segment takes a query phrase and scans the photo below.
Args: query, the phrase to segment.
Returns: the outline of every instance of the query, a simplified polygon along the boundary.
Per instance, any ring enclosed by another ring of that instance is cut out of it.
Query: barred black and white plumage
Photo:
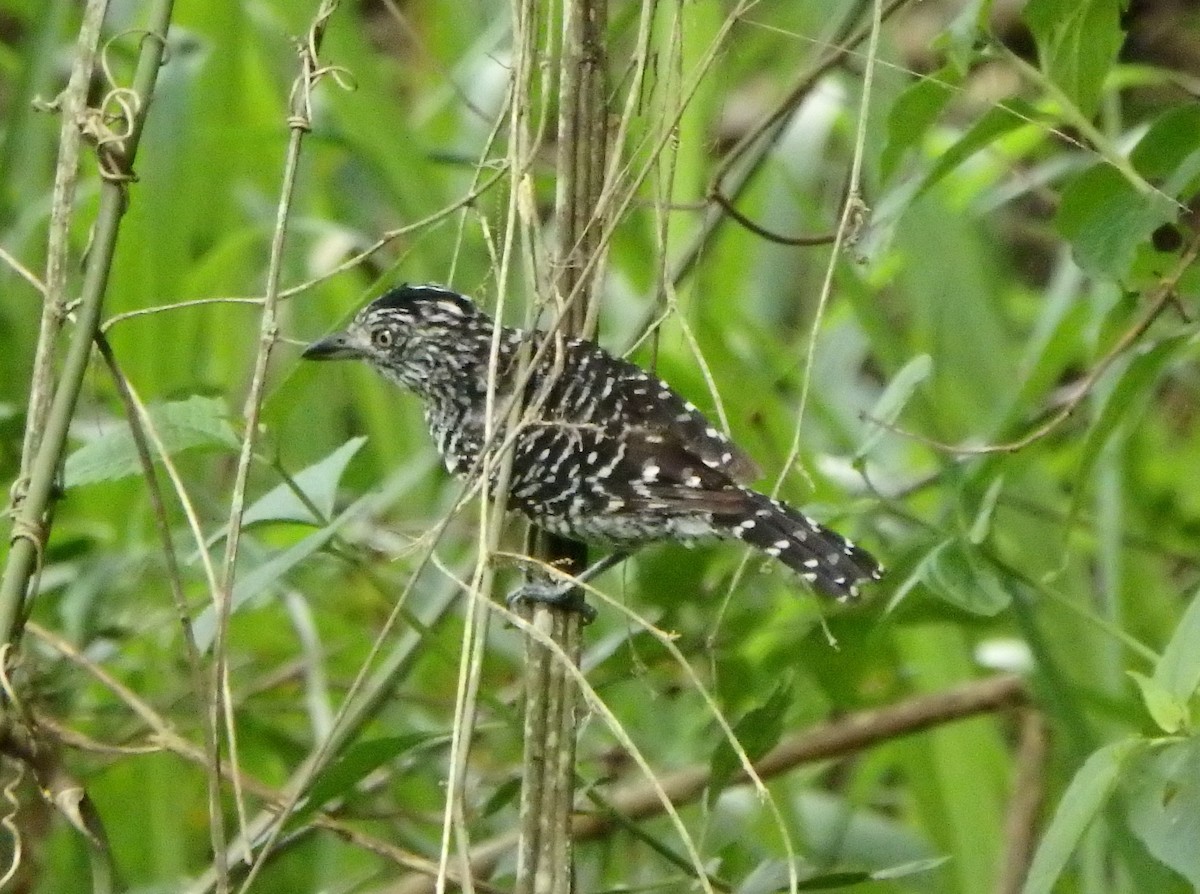
[[[689,542],[714,538],[739,539],[774,557],[801,574],[819,592],[841,600],[856,596],[858,583],[880,577],[880,567],[867,552],[793,508],[745,486],[757,473],[754,463],[699,412],[659,378],[583,339],[554,339],[538,355],[522,394],[526,411],[515,440],[508,502],[542,527],[563,536],[626,550],[657,540]],[[477,467],[484,440],[489,359],[495,322],[466,297],[437,285],[402,285],[363,308],[345,330],[314,343],[303,354],[308,359],[363,358],[386,377],[423,398],[427,423],[450,472],[464,476]],[[494,408],[504,410],[516,386],[521,344],[545,335],[501,327]]]

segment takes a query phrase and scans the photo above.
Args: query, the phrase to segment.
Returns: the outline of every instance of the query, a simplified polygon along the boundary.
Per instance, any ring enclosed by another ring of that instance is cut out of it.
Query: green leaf
[[[981,501],[979,507],[968,534],[968,539],[971,544],[976,546],[984,542],[989,534],[996,506],[1003,490],[1004,476],[999,474],[990,484]]]
[[[788,863],[777,859],[769,859],[761,862],[752,870],[735,890],[735,894],[772,894],[789,891]],[[835,890],[858,886],[872,879],[872,873],[861,870],[835,870],[805,877],[802,872],[795,891],[816,891]]]
[[[1071,241],[1075,260],[1086,272],[1103,278],[1119,279],[1130,269],[1138,246],[1146,241],[1157,227],[1175,217],[1177,207],[1167,196],[1157,192],[1141,193],[1119,172],[1107,164],[1099,164],[1080,173],[1065,187],[1056,221],[1060,233]]]
[[[1194,739],[1168,745],[1156,753],[1146,755],[1138,761],[1138,772],[1134,773],[1129,814],[1130,827],[1152,856],[1187,879],[1195,890],[1200,890],[1200,805],[1200,739]]]
[[[1090,481],[1094,468],[1110,438],[1123,421],[1138,418],[1152,397],[1156,384],[1167,366],[1191,340],[1190,334],[1166,338],[1161,342],[1139,352],[1122,370],[1116,383],[1104,399],[1103,406],[1095,423],[1091,426],[1081,452],[1081,459],[1074,481],[1082,483]],[[1075,487],[1070,517],[1074,518],[1086,490],[1084,486]]]
[[[787,887],[789,875],[787,862],[777,859],[767,859],[758,863],[745,877],[735,890],[735,894],[771,894]]]
[[[332,515],[341,478],[350,461],[366,442],[368,438],[359,436],[349,440],[322,459],[293,476],[292,481],[309,499],[324,517],[315,519],[311,510],[297,495],[290,484],[285,481],[254,502],[243,514],[242,528],[265,521],[295,522],[310,524],[323,524],[325,519]],[[223,539],[228,532],[228,524],[207,539],[209,547]]]
[[[892,867],[874,871],[870,874],[873,880],[891,880],[919,874],[927,873],[946,864],[951,858],[947,856],[939,856],[909,862]]]
[[[814,891],[835,890],[859,886],[869,881],[887,881],[926,873],[946,863],[950,858],[945,856],[913,861],[899,865],[873,871],[852,869],[824,872],[816,875],[802,876],[795,888],[799,891]],[[736,889],[737,894],[770,894],[788,891],[787,863],[780,860],[766,860],[759,864]]]
[[[868,423],[871,429],[856,452],[854,459],[859,460],[866,456],[883,435],[889,426],[894,423],[918,386],[931,374],[933,368],[931,356],[921,353],[909,360],[891,380],[868,415]]]
[[[845,870],[825,873],[802,880],[796,886],[797,891],[813,891],[834,890],[852,887],[857,887],[871,880],[871,873],[857,870]],[[780,887],[778,891],[787,891],[786,885]]]
[[[1041,121],[1045,116],[1027,103],[1018,99],[1007,99],[1002,105],[998,105],[982,115],[963,137],[942,153],[922,182],[914,198],[919,197],[966,160],[1001,137],[1025,125]]]
[[[1090,755],[1072,780],[1059,803],[1054,816],[1038,847],[1022,890],[1023,894],[1051,894],[1058,879],[1086,830],[1113,792],[1126,762],[1146,745],[1143,739],[1134,738],[1108,744]]]
[[[229,423],[225,403],[220,399],[194,396],[185,400],[155,405],[148,408],[149,415],[168,455],[174,455],[186,449],[203,446],[210,447],[237,448],[237,437]],[[141,465],[133,438],[127,423],[122,421],[75,451],[65,460],[64,481],[66,487],[119,479],[140,473]]]
[[[1071,241],[1077,263],[1088,272],[1110,278],[1119,278],[1128,274],[1136,256],[1137,249],[1145,245],[1156,228],[1177,218],[1182,209],[1177,201],[1188,199],[1200,186],[1200,109],[1190,106],[1166,112],[1153,122],[1130,155],[1130,161],[1142,176],[1156,185],[1156,192],[1142,193],[1122,175],[1107,164],[1098,165],[1080,173],[1066,186],[1056,221],[1059,231]]]
[[[763,704],[750,710],[733,725],[734,735],[751,761],[755,761],[778,743],[783,731],[783,717],[793,701],[794,678],[787,672]],[[708,791],[710,802],[718,795],[736,771],[742,767],[741,761],[729,742],[722,740],[713,753]]]
[[[945,55],[954,71],[963,75],[977,68],[979,57],[979,44],[981,36],[991,30],[990,19],[993,0],[963,0],[958,6],[958,10],[939,36],[935,37],[931,46]]]
[[[1154,722],[1166,733],[1173,734],[1179,731],[1187,721],[1187,709],[1186,704],[1175,698],[1174,695],[1152,678],[1135,671],[1129,670],[1128,674],[1138,686],[1144,703]]]
[[[1172,695],[1174,699],[1185,705],[1194,697],[1200,687],[1200,590],[1193,596],[1155,668],[1153,679],[1158,686]]]
[[[887,123],[887,140],[880,159],[881,179],[885,182],[889,181],[906,152],[920,143],[925,134],[934,123],[961,83],[962,77],[954,68],[946,67],[915,82],[897,97],[889,113]]]
[[[293,476],[293,481],[322,514],[323,518],[316,518],[287,482],[280,484],[252,504],[245,512],[243,526],[262,521],[290,521],[321,524],[333,514],[339,483],[350,461],[367,441],[366,437],[353,437],[322,459]]]
[[[1197,180],[1200,175],[1200,109],[1191,104],[1179,108],[1172,108],[1155,120],[1129,156],[1137,170],[1147,178],[1159,182],[1161,189],[1173,198],[1188,197],[1198,188]]]
[[[514,775],[497,786],[478,813],[481,818],[492,816],[509,805],[518,803],[522,785],[522,781],[519,775]]]
[[[318,775],[301,806],[289,820],[291,825],[301,825],[313,814],[331,802],[353,792],[354,788],[372,772],[386,763],[434,738],[434,733],[422,732],[400,736],[380,738],[358,742],[346,749],[344,753]]]
[[[369,502],[365,497],[354,502],[328,525],[310,534],[289,548],[285,549],[236,580],[231,597],[230,613],[236,612],[248,599],[269,589],[281,578],[310,556],[323,548],[346,523],[358,515]],[[211,644],[215,631],[215,617],[213,608],[210,604],[193,620],[193,630],[197,645],[201,651],[206,651]]]
[[[986,563],[964,539],[953,539],[934,548],[919,564],[916,574],[932,593],[947,602],[973,614],[992,616],[1006,608],[1012,599],[1001,581]]]
[[[1022,14],[1037,43],[1042,70],[1086,117],[1092,117],[1097,110],[1105,77],[1115,62],[1124,38],[1120,25],[1121,0],[1030,0]]]

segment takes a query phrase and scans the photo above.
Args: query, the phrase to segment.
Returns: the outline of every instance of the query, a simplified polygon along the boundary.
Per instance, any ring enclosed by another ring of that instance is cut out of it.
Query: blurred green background
[[[712,178],[730,150],[871,4],[825,0],[761,0],[724,28],[733,0],[676,3],[610,3],[610,98],[615,122],[628,106],[643,14],[651,72],[632,103],[616,184],[626,193],[605,265],[600,342],[647,364],[729,428],[783,495],[867,546],[890,568],[857,606],[819,604],[789,572],[753,557],[733,590],[740,549],[654,547],[603,580],[603,589],[669,632],[731,720],[747,715],[768,743],[826,719],[1011,670],[1023,674],[1048,730],[1038,868],[1062,892],[1187,891],[1199,884],[1196,710],[1200,509],[1194,270],[1184,269],[1200,162],[1200,33],[1191,4],[1116,0],[904,3],[883,27],[866,122],[862,225],[835,264],[832,291],[808,350],[830,248],[777,244],[726,219],[683,278],[668,274],[697,244]],[[413,579],[426,539],[460,493],[435,456],[416,401],[356,365],[301,365],[297,349],[397,282],[445,282],[492,306],[509,199],[506,174],[467,206],[406,232],[338,275],[328,273],[384,236],[458,204],[506,160],[511,9],[498,0],[343,3],[329,24],[321,59],[339,69],[315,90],[282,268],[283,286],[310,285],[283,302],[248,498],[252,503],[304,470],[318,519],[277,496],[245,531],[228,655],[242,770],[279,787],[317,746],[400,594],[413,585],[383,654],[403,655],[323,794],[323,806],[355,828],[436,862],[465,605],[453,582],[432,566]],[[179,0],[118,243],[104,310],[117,360],[168,436],[189,498],[219,560],[260,319],[257,303],[184,301],[262,296],[288,137],[287,102],[314,2]],[[770,782],[807,876],[884,891],[997,892],[1017,840],[1005,817],[1020,786],[1017,712],[951,724],[792,772]],[[147,496],[108,371],[97,361],[86,380],[33,617],[150,705],[182,737],[201,745],[200,715]],[[56,753],[97,805],[122,881],[137,891],[184,891],[211,863],[204,770],[164,744],[115,692],[41,638],[27,634],[20,680],[26,707],[77,736]],[[38,108],[66,85],[81,11],[66,0],[0,0],[0,249],[41,277],[61,119]],[[866,66],[865,42],[814,84],[771,145],[736,207],[764,228],[787,235],[832,233],[846,192]],[[658,772],[711,760],[722,737],[695,686],[661,645],[603,605],[584,645],[588,678]],[[472,838],[480,842],[513,828],[521,743],[519,634],[492,624],[467,793]],[[253,886],[254,891],[402,891],[412,869],[312,824],[303,813]],[[777,890],[783,849],[769,812],[737,786],[683,812],[711,872],[739,891]],[[8,259],[0,265],[0,478],[16,478],[41,300]],[[668,822],[658,819],[578,849],[581,890],[692,889],[696,881],[661,851],[683,852]],[[25,783],[18,785],[23,852],[13,891],[83,891],[88,847]],[[579,742],[579,787],[604,793],[639,775],[600,721],[591,721]],[[551,89],[525,100],[547,132],[531,175],[546,242],[553,240],[555,98]],[[119,84],[132,72],[145,4],[111,3],[105,58]],[[168,489],[169,513],[193,616],[201,626],[211,597],[179,502]],[[85,151],[70,265],[75,292],[99,193],[95,160]],[[468,575],[477,540],[476,507],[453,518],[435,550],[440,563]],[[534,292],[518,265],[507,290],[510,321],[521,321]],[[1070,406],[1072,412],[1020,450],[974,450],[1021,440]],[[542,42],[552,42],[560,7],[542,4]],[[495,884],[511,888],[512,864],[501,861]],[[784,468],[799,424],[799,462]]]

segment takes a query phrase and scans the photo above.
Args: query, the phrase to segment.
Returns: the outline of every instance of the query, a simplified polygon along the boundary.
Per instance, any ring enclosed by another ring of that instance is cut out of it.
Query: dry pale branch
[[[761,778],[777,777],[803,765],[850,755],[879,744],[970,717],[1009,710],[1025,704],[1029,698],[1023,679],[1014,675],[1000,675],[933,694],[917,696],[889,707],[856,712],[789,736],[754,765]],[[629,823],[658,816],[664,809],[657,789],[665,791],[675,806],[694,802],[704,793],[710,779],[710,765],[697,764],[660,777],[656,786],[642,781],[617,789],[607,796],[612,813],[576,814],[573,820],[573,838],[576,842],[601,839]],[[515,845],[515,834],[506,834],[480,844],[472,853],[471,868],[478,877],[486,877]],[[395,887],[394,894],[424,894],[432,889],[432,880],[425,876],[414,876]],[[733,777],[732,784],[747,781],[744,772]]]

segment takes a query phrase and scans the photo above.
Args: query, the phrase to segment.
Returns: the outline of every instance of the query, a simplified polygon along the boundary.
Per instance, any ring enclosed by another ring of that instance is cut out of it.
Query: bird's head
[[[333,333],[309,345],[302,354],[303,358],[313,360],[364,359],[385,377],[425,395],[433,385],[453,380],[459,374],[469,372],[466,365],[474,363],[481,350],[485,359],[493,325],[491,318],[480,311],[470,299],[442,286],[405,284],[389,291],[360,310],[344,330]]]

